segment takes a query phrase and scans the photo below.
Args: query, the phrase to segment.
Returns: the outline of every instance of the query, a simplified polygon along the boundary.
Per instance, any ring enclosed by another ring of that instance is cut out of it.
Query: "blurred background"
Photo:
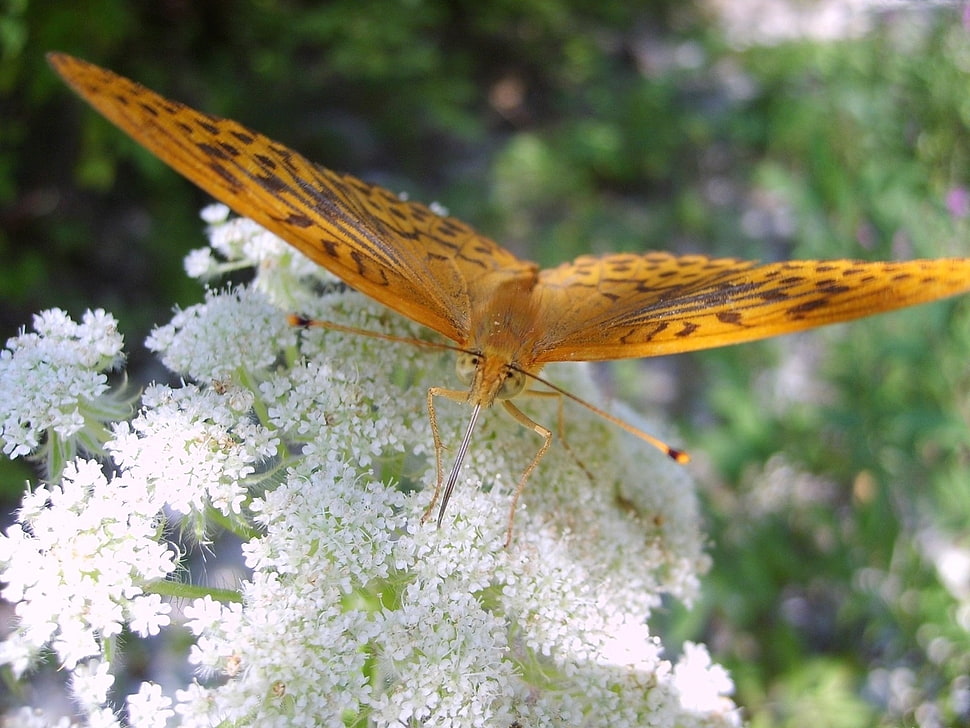
[[[41,309],[58,306],[77,317],[87,308],[105,307],[120,319],[135,383],[166,377],[140,344],[152,325],[167,321],[173,305],[201,301],[202,291],[182,273],[182,255],[204,244],[198,212],[207,197],[111,127],[68,91],[45,65],[44,52],[60,49],[110,68],[195,107],[241,121],[325,165],[444,206],[521,256],[549,265],[589,252],[660,250],[764,259],[847,257],[876,259],[970,255],[970,14],[958,4],[921,2],[535,0],[487,2],[432,0],[243,1],[5,0],[0,11],[0,331],[6,340]],[[679,428],[675,445],[690,450],[705,507],[713,566],[693,610],[673,602],[650,622],[670,646],[687,639],[705,642],[738,683],[736,699],[753,726],[944,726],[970,723],[970,300],[964,298],[743,347],[610,365],[602,371],[606,394],[629,399],[645,412],[662,410]],[[32,473],[24,463],[0,463],[4,524]]]

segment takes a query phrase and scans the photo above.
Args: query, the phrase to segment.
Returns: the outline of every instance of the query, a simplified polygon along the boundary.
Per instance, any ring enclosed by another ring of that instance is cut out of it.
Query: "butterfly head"
[[[472,404],[488,407],[497,399],[501,400],[513,398],[524,390],[527,378],[525,373],[512,367],[500,357],[472,352],[460,352],[456,362],[456,373],[461,382],[469,386],[469,400]]]

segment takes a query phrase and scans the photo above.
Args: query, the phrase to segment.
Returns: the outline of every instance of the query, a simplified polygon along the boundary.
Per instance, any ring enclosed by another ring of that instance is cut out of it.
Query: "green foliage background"
[[[872,31],[855,39],[742,47],[724,34],[710,5],[701,2],[395,0],[163,2],[3,0],[0,13],[0,322],[7,337],[44,307],[107,307],[123,321],[135,377],[163,377],[139,344],[151,325],[202,296],[181,272],[182,255],[202,242],[197,212],[206,198],[83,106],[47,69],[43,53],[56,48],[95,61],[195,106],[242,121],[327,165],[444,205],[519,254],[549,265],[585,252],[658,249],[766,259],[821,257],[897,258],[970,255],[969,219],[960,206],[970,174],[970,34],[957,8],[904,6],[872,15]],[[669,640],[704,640],[733,672],[740,702],[753,726],[965,725],[970,719],[970,578],[944,585],[938,567],[946,553],[966,556],[970,547],[970,398],[970,300],[956,300],[803,335],[725,350],[621,364],[610,370],[609,386],[646,410],[661,405],[675,418],[704,490],[714,564],[702,601],[690,612],[673,603],[661,622]],[[14,499],[29,472],[6,465],[0,476]]]

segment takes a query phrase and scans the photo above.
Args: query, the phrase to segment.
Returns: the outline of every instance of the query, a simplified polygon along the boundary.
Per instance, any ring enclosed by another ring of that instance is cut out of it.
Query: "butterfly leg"
[[[532,430],[543,438],[543,442],[533,459],[523,473],[513,495],[510,507],[507,525],[505,544],[506,548],[510,544],[512,537],[514,514],[519,500],[529,478],[550,447],[552,439],[552,432],[545,427],[535,422],[508,400],[503,400],[502,403],[507,412],[522,426]]]
[[[565,398],[561,393],[553,391],[538,390],[528,389],[523,392],[521,396],[537,397],[542,398],[549,398],[553,397],[557,398],[557,432],[559,440],[563,447],[573,460],[576,465],[587,477],[591,483],[594,482],[594,477],[591,472],[570,445],[566,433],[564,408]]]
[[[425,523],[435,508],[441,495],[443,483],[443,475],[442,452],[444,448],[441,439],[434,401],[434,397],[441,396],[454,401],[461,402],[467,402],[467,391],[453,390],[440,387],[432,387],[428,389],[427,402],[429,421],[431,427],[435,452],[436,478],[435,486],[431,501],[421,518],[421,523]]]

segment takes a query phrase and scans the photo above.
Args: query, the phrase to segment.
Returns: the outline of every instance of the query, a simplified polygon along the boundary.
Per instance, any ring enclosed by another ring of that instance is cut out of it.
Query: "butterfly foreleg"
[[[502,403],[507,412],[522,426],[533,431],[543,438],[543,442],[533,459],[524,471],[514,492],[510,506],[506,533],[505,546],[507,547],[511,542],[515,510],[527,482],[533,472],[550,447],[552,439],[552,432],[547,428],[535,422],[508,400],[503,400]]]
[[[427,395],[427,402],[429,421],[431,428],[435,453],[436,478],[434,490],[431,501],[421,518],[421,523],[425,523],[435,508],[441,495],[443,483],[443,471],[442,452],[444,448],[441,440],[440,433],[434,401],[434,397],[441,396],[459,402],[467,402],[467,391],[453,390],[436,386],[429,388]]]

